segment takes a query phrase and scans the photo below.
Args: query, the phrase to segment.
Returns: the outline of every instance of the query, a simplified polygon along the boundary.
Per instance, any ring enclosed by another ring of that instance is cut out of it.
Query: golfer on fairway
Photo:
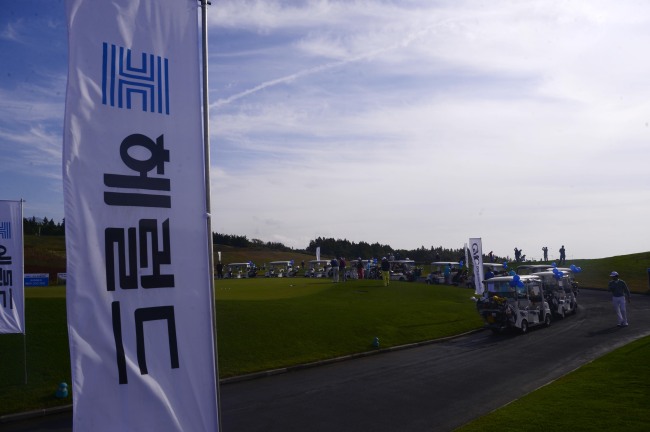
[[[615,270],[609,275],[612,279],[609,283],[608,288],[612,293],[613,296],[612,301],[618,320],[618,327],[627,327],[628,323],[626,311],[626,302],[630,303],[630,293],[629,289],[624,281],[619,279],[619,275]]]
[[[390,264],[386,257],[382,257],[381,267],[381,271],[384,284],[384,286],[388,286],[390,281]]]

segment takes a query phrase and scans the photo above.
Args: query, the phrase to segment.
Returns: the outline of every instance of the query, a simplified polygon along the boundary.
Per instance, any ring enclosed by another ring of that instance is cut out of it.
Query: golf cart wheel
[[[544,322],[545,327],[549,327],[551,324],[551,318],[550,314],[546,314]],[[563,311],[563,315],[564,317],[564,313]]]
[[[520,331],[522,334],[526,334],[528,331],[528,324],[527,320],[522,320],[521,324]]]

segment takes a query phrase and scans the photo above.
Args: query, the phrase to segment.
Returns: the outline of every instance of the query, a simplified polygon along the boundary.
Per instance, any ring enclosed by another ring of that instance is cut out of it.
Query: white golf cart
[[[432,269],[424,281],[428,284],[444,284],[445,282],[444,271],[447,266],[451,266],[450,282],[456,274],[461,270],[460,262],[444,262],[438,261],[430,263],[430,269]]]
[[[483,266],[483,273],[484,275],[488,273],[489,270],[494,276],[494,277],[499,276],[503,276],[507,275],[507,270],[504,266],[503,264],[495,263],[485,263],[484,261]]]
[[[256,275],[256,268],[249,262],[245,263],[231,263],[226,265],[224,271],[224,278],[228,278],[237,279],[253,277]]]
[[[368,259],[361,259],[361,264],[363,267],[363,279],[372,279],[377,265],[376,260]],[[359,279],[358,268],[359,259],[355,259],[350,262],[348,273],[348,279]]]
[[[269,263],[269,266],[265,274],[265,277],[292,277],[296,275],[297,271],[293,266],[293,261],[274,261]]]
[[[400,281],[412,281],[416,280],[421,272],[416,266],[415,261],[408,259],[398,260],[389,261],[390,267],[390,279]]]
[[[510,328],[515,328],[525,334],[530,327],[542,325],[551,326],[551,312],[548,304],[544,297],[544,293],[542,281],[539,277],[532,275],[500,276],[484,281],[484,292],[483,297],[477,300],[477,310],[483,319],[486,328],[490,328],[493,332],[498,333]]]
[[[562,272],[567,275],[568,275],[571,285],[574,296],[578,297],[577,296],[579,292],[579,282],[575,279],[575,274],[581,272],[581,269],[576,267],[572,265],[572,266],[568,268],[562,267],[558,267],[557,270]]]
[[[306,265],[304,276],[314,278],[324,278],[328,277],[331,266],[329,260],[310,260]]]
[[[560,272],[556,273],[552,271],[536,272],[535,276],[541,278],[543,283],[545,296],[553,315],[558,317],[563,318],[568,314],[576,314],[578,305],[576,297],[574,293],[568,272]]]

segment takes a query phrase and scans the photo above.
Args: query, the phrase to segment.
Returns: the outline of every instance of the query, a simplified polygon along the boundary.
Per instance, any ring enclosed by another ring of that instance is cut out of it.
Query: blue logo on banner
[[[138,103],[144,112],[156,112],[162,114],[169,114],[169,96],[168,59],[150,54],[143,53],[139,56],[128,49],[103,42],[102,104],[114,107],[130,109]]]
[[[11,223],[9,222],[0,222],[0,238],[5,239],[11,239]]]

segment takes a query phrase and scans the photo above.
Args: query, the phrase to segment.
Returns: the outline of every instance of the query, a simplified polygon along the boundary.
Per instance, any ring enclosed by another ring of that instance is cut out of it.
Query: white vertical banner
[[[320,260],[320,246],[316,248],[316,260]]]
[[[479,295],[483,293],[484,288],[482,283],[484,279],[483,265],[482,250],[482,242],[481,238],[469,238],[469,247],[471,255],[474,268],[474,272],[475,294]]]
[[[25,333],[24,294],[24,270],[22,201],[8,201],[0,200],[0,334],[11,333]]]
[[[67,309],[72,372],[74,431],[215,431],[219,430],[214,316],[208,236],[201,106],[201,67],[199,55],[199,2],[195,0],[134,1],[130,0],[66,0],[69,46],[69,67],[64,134],[63,175],[67,254]]]

